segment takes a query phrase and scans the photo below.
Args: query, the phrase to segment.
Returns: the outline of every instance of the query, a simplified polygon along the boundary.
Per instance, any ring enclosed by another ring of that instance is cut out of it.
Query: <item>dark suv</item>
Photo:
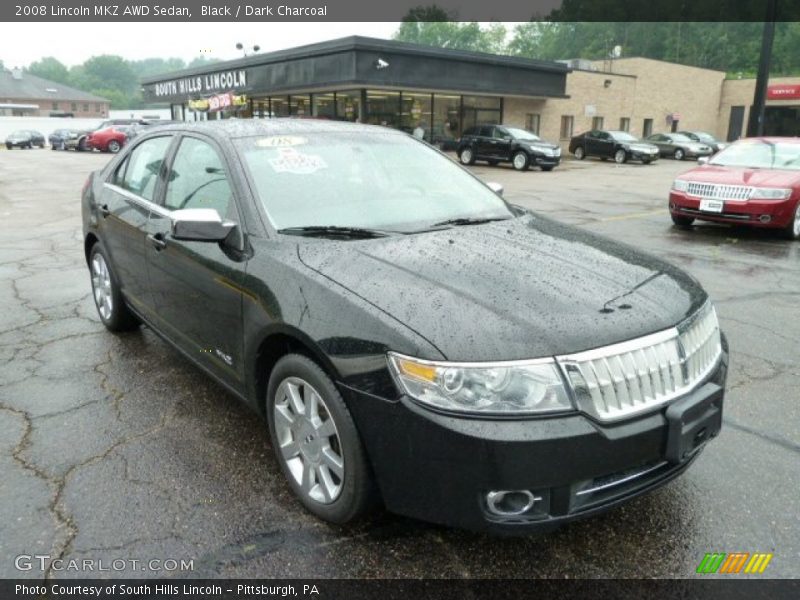
[[[516,170],[523,171],[535,164],[545,171],[550,171],[561,162],[561,150],[559,146],[546,142],[530,131],[514,127],[495,125],[481,125],[468,128],[461,137],[457,152],[462,164],[471,165],[477,160],[486,160],[491,166],[503,162],[510,162]]]

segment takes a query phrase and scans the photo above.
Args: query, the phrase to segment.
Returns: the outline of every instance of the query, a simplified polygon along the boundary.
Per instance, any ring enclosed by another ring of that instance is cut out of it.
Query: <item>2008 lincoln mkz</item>
[[[550,220],[504,201],[499,185],[485,184],[428,144],[391,129],[326,121],[279,119],[264,121],[232,120],[151,128],[87,181],[82,200],[85,250],[96,305],[102,322],[113,332],[147,325],[265,418],[274,453],[291,488],[307,510],[330,522],[345,523],[377,505],[403,515],[465,528],[512,533],[548,527],[603,510],[662,485],[686,469],[720,428],[728,354],[713,304],[695,279],[668,263],[621,244]]]

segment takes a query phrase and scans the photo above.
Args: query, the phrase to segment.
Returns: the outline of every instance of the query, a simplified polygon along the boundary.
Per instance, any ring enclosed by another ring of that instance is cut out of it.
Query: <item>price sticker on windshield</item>
[[[724,203],[722,200],[717,200],[713,199],[703,198],[700,202],[699,210],[705,212],[709,212],[720,213],[723,211]]]
[[[307,138],[300,136],[282,135],[280,136],[272,136],[259,139],[256,141],[256,145],[260,147],[289,147],[307,144]]]

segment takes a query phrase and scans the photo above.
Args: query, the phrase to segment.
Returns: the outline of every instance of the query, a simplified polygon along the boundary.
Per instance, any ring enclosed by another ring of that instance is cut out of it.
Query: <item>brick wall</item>
[[[53,112],[68,112],[73,113],[75,118],[104,118],[108,116],[109,106],[109,102],[89,102],[64,100],[60,100],[52,98],[43,99],[19,98],[0,98],[0,102],[18,104],[35,104],[39,106],[39,112],[32,116],[40,116],[44,117],[49,116]],[[57,104],[57,108],[52,107],[55,102]]]

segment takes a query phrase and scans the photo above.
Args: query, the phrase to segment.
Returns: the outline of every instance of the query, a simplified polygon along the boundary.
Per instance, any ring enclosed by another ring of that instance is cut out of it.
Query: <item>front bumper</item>
[[[534,165],[541,166],[558,166],[561,161],[561,156],[549,156],[538,154],[532,154],[532,161]]]
[[[603,511],[660,486],[683,472],[720,428],[728,358],[725,350],[716,369],[701,387],[657,411],[621,423],[601,424],[579,413],[535,419],[483,419],[459,417],[433,412],[405,397],[393,402],[342,386],[343,391],[362,438],[387,510],[431,522],[479,531],[512,534],[551,529],[563,523]],[[488,509],[488,492],[526,490],[538,499],[528,511],[519,515],[498,514]],[[669,415],[670,407],[702,400],[700,425],[677,436],[672,432],[684,416]],[[693,441],[703,427],[696,444],[675,444],[676,439]]]
[[[653,161],[657,160],[660,156],[660,154],[657,150],[652,152],[648,151],[640,151],[630,151],[629,154],[630,159],[634,160],[645,161]]]
[[[742,201],[726,200],[720,213],[700,211],[701,198],[685,194],[671,189],[669,199],[669,208],[672,215],[684,217],[692,217],[702,220],[734,224],[743,224],[760,227],[775,228],[784,228],[788,226],[794,217],[795,206],[799,200],[791,198],[786,200],[752,200]]]

